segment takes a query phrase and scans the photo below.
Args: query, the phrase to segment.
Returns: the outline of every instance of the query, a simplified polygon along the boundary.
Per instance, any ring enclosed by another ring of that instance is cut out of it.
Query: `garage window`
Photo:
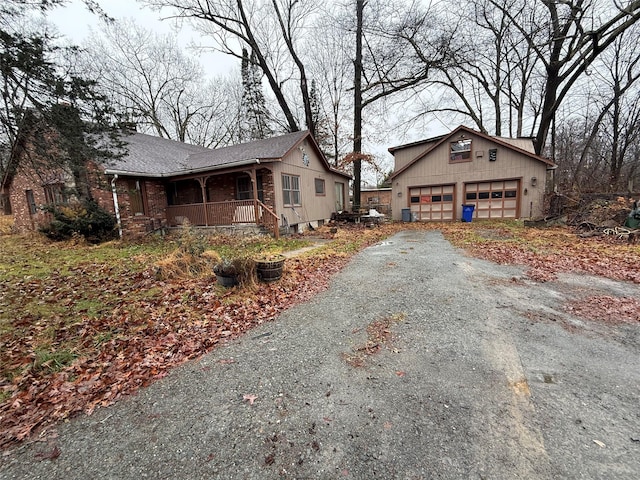
[[[462,139],[450,143],[450,163],[471,161],[471,147],[472,141],[469,139]]]

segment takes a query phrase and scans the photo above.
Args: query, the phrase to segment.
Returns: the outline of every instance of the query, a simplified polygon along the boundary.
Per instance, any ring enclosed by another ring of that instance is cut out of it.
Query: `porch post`
[[[249,171],[252,185],[253,194],[254,212],[254,218],[256,225],[258,225],[259,213],[258,200],[257,177],[256,171],[256,167],[254,167]]]
[[[209,227],[208,220],[208,213],[206,203],[207,203],[206,190],[206,185],[207,179],[210,177],[198,177],[197,180],[201,186],[203,203],[203,211],[205,223],[205,226]]]

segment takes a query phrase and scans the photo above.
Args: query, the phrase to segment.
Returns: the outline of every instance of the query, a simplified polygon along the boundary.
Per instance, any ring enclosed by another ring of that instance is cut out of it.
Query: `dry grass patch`
[[[0,215],[0,235],[7,235],[12,233],[13,226],[14,222],[13,220],[13,216],[7,215]]]

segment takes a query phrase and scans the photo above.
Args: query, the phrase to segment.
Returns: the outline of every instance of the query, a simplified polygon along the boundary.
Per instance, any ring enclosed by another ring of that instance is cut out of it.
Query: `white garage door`
[[[454,185],[413,187],[409,188],[410,198],[410,205],[412,216],[416,217],[418,221],[449,221],[454,219]]]
[[[495,181],[465,184],[464,204],[475,205],[474,218],[482,219],[497,218],[518,218],[519,190],[519,180],[509,180],[505,181]]]

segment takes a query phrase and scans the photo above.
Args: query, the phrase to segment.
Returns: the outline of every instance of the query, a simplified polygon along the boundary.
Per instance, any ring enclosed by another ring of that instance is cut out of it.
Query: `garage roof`
[[[388,151],[394,155],[396,151],[406,148],[426,144],[431,144],[427,150],[419,155],[402,168],[392,174],[392,179],[426,156],[436,148],[462,132],[466,132],[485,139],[519,153],[532,159],[543,163],[552,168],[556,166],[554,162],[544,157],[535,154],[531,147],[531,143],[529,139],[515,139],[490,136],[483,133],[464,126],[460,126],[448,134],[439,136],[389,148]]]

